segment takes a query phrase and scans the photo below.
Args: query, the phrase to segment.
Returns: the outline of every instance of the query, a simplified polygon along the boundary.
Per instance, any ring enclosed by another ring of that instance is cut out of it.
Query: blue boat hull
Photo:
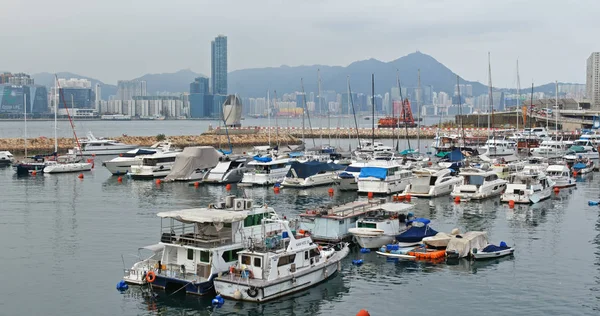
[[[14,169],[17,175],[27,175],[34,171],[38,173],[43,173],[43,169],[45,168],[45,164],[33,163],[21,163],[14,166]]]
[[[217,275],[212,275],[209,280],[204,282],[198,283],[190,283],[189,281],[157,275],[156,280],[152,283],[152,287],[159,288],[163,290],[168,294],[183,294],[182,291],[186,294],[197,295],[202,296],[215,294],[213,280]]]

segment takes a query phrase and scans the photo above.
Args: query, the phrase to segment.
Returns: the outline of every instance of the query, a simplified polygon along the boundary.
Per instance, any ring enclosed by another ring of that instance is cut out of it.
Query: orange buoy
[[[509,201],[508,203],[510,208],[514,208],[515,204],[515,201],[513,200],[509,200]]]
[[[122,182],[122,180],[123,180],[121,176],[120,175],[117,179],[118,182]]]
[[[552,190],[554,190],[554,193],[558,194],[560,192],[560,188],[556,187]]]
[[[362,309],[355,315],[358,316],[370,316],[369,312],[367,310],[363,309]]]
[[[78,176],[79,179],[83,179],[84,177],[84,176],[81,172]]]
[[[281,193],[280,192],[280,188],[278,187],[274,187],[274,189],[273,189],[275,194]]]
[[[197,181],[195,182],[194,183],[194,187],[197,188],[198,188],[200,183]]]
[[[454,198],[454,202],[458,204],[459,202],[460,204],[461,198],[458,196],[457,196]]]
[[[329,194],[332,195],[334,194],[334,189],[333,188],[329,188],[328,191]]]
[[[155,183],[158,185],[160,185],[162,181],[160,179],[156,179]]]
[[[433,163],[430,161],[428,162],[428,166],[432,166]]]
[[[225,188],[226,188],[227,191],[230,191],[231,189],[231,184],[227,184]]]
[[[37,171],[35,170],[33,170],[31,174],[34,176],[38,175],[37,174]]]
[[[573,171],[573,176],[576,177],[577,177],[578,173],[577,171]]]
[[[406,194],[405,196],[405,200],[408,202],[412,201],[411,200],[411,195],[410,194]]]
[[[404,201],[406,198],[406,196],[402,195],[398,195],[398,201]]]
[[[373,197],[373,192],[368,192],[368,199],[372,199]]]

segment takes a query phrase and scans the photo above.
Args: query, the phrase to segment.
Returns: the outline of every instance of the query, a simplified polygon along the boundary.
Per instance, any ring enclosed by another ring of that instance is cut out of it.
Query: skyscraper
[[[197,77],[190,85],[190,94],[198,93],[203,94],[209,94],[209,79],[207,78],[201,77]]]
[[[600,107],[600,52],[593,52],[587,60],[586,86],[586,91],[587,99],[590,100],[592,108],[596,108]]]
[[[211,74],[212,94],[227,95],[227,37],[222,35],[218,35],[211,43]]]
[[[131,100],[137,96],[147,96],[146,85],[146,81],[132,80],[119,80],[117,84],[117,100]]]

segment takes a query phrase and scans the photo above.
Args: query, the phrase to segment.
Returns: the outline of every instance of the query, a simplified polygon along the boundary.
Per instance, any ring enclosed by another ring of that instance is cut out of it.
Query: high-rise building
[[[227,66],[228,62],[227,55],[227,37],[222,35],[218,35],[211,43],[211,72],[212,94],[217,95],[227,95]]]
[[[23,73],[17,73],[15,74],[11,74],[13,75],[8,78],[8,83],[10,84],[19,86],[32,85],[34,84],[34,79],[30,77],[30,75]]]
[[[201,94],[209,94],[209,79],[207,78],[201,77],[197,77],[190,85],[190,94],[198,93]]]
[[[146,81],[134,80],[119,80],[117,84],[117,100],[130,100],[134,97],[141,96],[147,96]]]
[[[600,52],[593,52],[587,60],[586,86],[586,94],[588,101],[590,99],[591,107],[596,109],[600,107]]]

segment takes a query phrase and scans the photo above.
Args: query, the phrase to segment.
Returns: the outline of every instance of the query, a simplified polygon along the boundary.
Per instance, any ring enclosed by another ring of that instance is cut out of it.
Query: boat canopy
[[[350,179],[354,178],[354,175],[351,174],[347,172],[343,172],[338,176],[342,179]]]
[[[260,162],[271,162],[272,160],[272,158],[270,157],[261,157],[257,155],[258,156],[254,156],[253,159]]]
[[[370,211],[384,210],[384,211],[392,213],[392,212],[397,213],[403,212],[407,210],[411,209],[415,206],[414,205],[402,203],[385,203],[371,208]]]
[[[165,247],[164,245],[160,244],[152,244],[154,245],[143,246],[145,247],[140,247],[139,250],[143,250],[141,249],[148,250],[154,252],[158,252],[163,250]]]
[[[437,153],[436,156],[436,157],[441,158],[442,158],[448,155],[451,152],[447,152],[441,151]]]
[[[582,146],[572,146],[567,150],[570,152],[579,153],[586,152],[585,148]]]
[[[407,155],[412,154],[417,152],[416,150],[412,149],[406,149],[402,151],[401,150],[400,155]]]
[[[579,162],[577,163],[573,166],[573,169],[579,170],[587,168],[587,165],[585,163]]]
[[[464,160],[464,156],[460,149],[456,148],[448,154],[448,161],[452,162],[456,162]]]
[[[434,236],[438,234],[438,232],[426,224],[425,226],[412,226],[407,230],[400,234],[396,236],[396,240],[400,242],[420,242],[423,238],[428,237]]]
[[[247,217],[247,212],[241,211],[232,211],[213,209],[199,208],[201,209],[187,209],[175,211],[161,212],[156,215],[162,218],[171,218],[183,223],[228,223],[237,222],[243,220]]]
[[[460,258],[465,257],[469,255],[471,249],[475,248],[480,249],[484,249],[488,244],[488,237],[486,232],[476,231],[466,232],[466,233],[453,236],[447,246],[446,251],[452,251],[457,252]]]
[[[218,164],[221,154],[214,147],[208,146],[197,146],[193,147],[186,147],[176,158],[171,171],[167,176],[165,180],[186,179],[197,170],[213,168]]]
[[[386,168],[376,167],[363,167],[360,172],[359,177],[360,178],[367,178],[372,177],[384,180],[387,176],[387,170]]]
[[[426,218],[417,218],[407,221],[407,225],[412,224],[410,223],[415,222],[422,223],[424,225],[428,225],[430,222],[430,220]]]
[[[344,169],[345,167],[337,164],[314,161],[302,162],[295,161],[291,165],[290,171],[288,172],[287,176],[292,176],[292,170],[295,171],[296,177],[304,179],[306,178],[324,171],[335,171]]]

